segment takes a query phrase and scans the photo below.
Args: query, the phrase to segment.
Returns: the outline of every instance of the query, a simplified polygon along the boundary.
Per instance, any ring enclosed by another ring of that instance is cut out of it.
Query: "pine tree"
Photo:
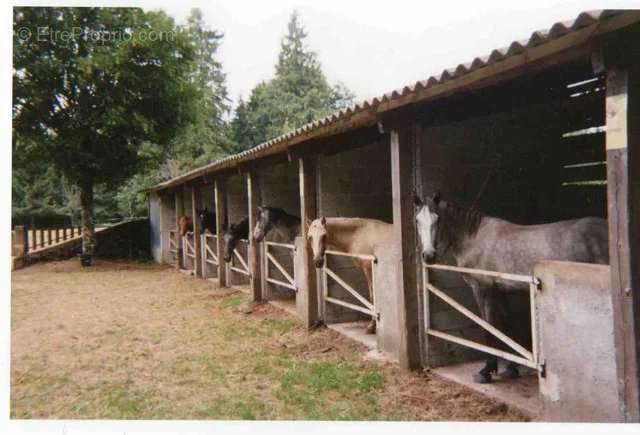
[[[341,84],[331,86],[324,75],[317,54],[308,48],[306,44],[307,33],[300,21],[299,14],[294,11],[289,20],[287,33],[282,39],[278,61],[275,67],[275,77],[269,81],[258,84],[252,91],[247,101],[240,101],[231,125],[235,142],[238,150],[246,149],[292,130],[350,104],[353,98],[352,94]]]

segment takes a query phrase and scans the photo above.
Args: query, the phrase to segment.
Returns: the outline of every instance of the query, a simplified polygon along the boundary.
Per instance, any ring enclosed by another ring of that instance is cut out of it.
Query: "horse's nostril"
[[[425,263],[432,263],[435,259],[435,253],[433,252],[422,251],[422,258]]]

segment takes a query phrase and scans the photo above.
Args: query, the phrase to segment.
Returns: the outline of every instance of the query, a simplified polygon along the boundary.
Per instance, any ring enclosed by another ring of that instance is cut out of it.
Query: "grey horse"
[[[416,207],[416,223],[422,251],[421,255],[424,262],[433,264],[437,260],[445,262],[452,257],[456,266],[517,274],[531,274],[536,263],[545,260],[567,261],[608,264],[608,227],[605,219],[590,217],[537,225],[518,225],[499,218],[487,216],[476,210],[464,208],[441,200],[439,193],[423,201],[417,195],[414,199]],[[522,289],[526,284],[484,276],[465,274],[463,278],[472,290],[482,318],[497,327],[502,327],[506,333],[511,328],[509,308],[506,299],[506,292]],[[493,375],[498,371],[498,357],[489,356],[484,367],[474,377],[475,382],[490,383]],[[508,378],[519,377],[516,363],[509,362],[503,376]],[[487,333],[487,344],[496,347],[498,339]]]

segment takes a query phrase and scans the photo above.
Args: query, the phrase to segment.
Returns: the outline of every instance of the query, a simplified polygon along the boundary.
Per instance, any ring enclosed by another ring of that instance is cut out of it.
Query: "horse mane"
[[[231,225],[228,230],[234,237],[243,237],[248,235],[249,225],[249,220],[248,216],[241,220],[236,223]]]
[[[445,207],[438,207],[439,222],[437,238],[442,242],[447,249],[451,249],[455,252],[457,252],[462,242],[466,236],[472,236],[476,234],[482,220],[486,216],[481,212],[474,208],[467,208],[446,201]]]
[[[276,207],[265,206],[264,208],[268,209],[272,214],[274,222],[277,222],[281,221],[285,223],[288,221],[295,220],[299,221],[300,217],[287,213],[284,209]]]

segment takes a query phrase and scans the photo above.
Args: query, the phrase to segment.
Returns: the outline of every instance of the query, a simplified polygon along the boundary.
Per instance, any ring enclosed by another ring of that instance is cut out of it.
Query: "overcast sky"
[[[470,61],[476,56],[489,54],[492,49],[507,45],[514,40],[528,38],[533,30],[549,28],[554,22],[574,18],[581,11],[602,8],[639,8],[640,1],[538,1],[532,2],[487,0],[471,2],[387,0],[383,1],[315,0],[282,0],[274,1],[222,0],[199,1],[183,0],[149,3],[159,5],[180,22],[184,21],[191,7],[201,7],[208,25],[225,33],[220,55],[226,73],[230,97],[236,102],[239,95],[246,96],[257,83],[273,76],[280,41],[286,30],[286,23],[292,10],[298,10],[309,35],[308,44],[318,54],[324,70],[331,82],[341,81],[356,94],[358,100],[372,97],[427,77],[451,66]]]

